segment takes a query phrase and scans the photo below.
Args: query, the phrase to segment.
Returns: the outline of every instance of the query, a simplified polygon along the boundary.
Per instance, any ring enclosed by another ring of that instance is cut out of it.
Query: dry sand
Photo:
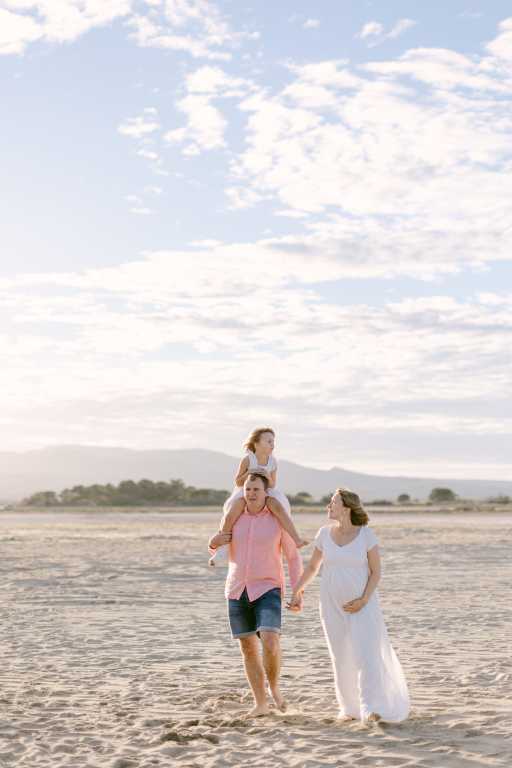
[[[285,617],[283,688],[293,705],[288,714],[248,721],[240,717],[250,704],[236,644],[229,638],[223,594],[224,568],[208,569],[205,542],[218,517],[209,513],[0,513],[2,602],[1,631],[2,684],[0,692],[0,765],[20,768],[110,766],[119,768],[161,766],[213,768],[224,766],[292,767],[349,766],[439,767],[512,766],[510,703],[512,673],[510,607],[512,516],[375,515],[373,525],[381,540],[385,569],[380,593],[391,637],[408,677],[413,708],[410,719],[401,725],[337,724],[331,670],[318,617],[318,581],[307,591],[305,614]],[[299,530],[312,537],[324,518],[307,514],[298,518]]]

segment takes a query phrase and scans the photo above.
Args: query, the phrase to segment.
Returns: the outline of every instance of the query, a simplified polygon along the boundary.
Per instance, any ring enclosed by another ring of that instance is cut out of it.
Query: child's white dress
[[[246,456],[249,460],[248,472],[264,472],[270,477],[271,473],[277,470],[277,463],[273,455],[270,456],[266,465],[259,464],[255,453],[251,451],[247,451]],[[291,508],[290,503],[286,495],[281,491],[276,488],[268,488],[267,495],[277,500],[281,505],[291,519]],[[228,514],[232,508],[234,503],[243,497],[243,487],[235,486],[231,495],[225,502],[223,506],[223,511],[224,515]],[[219,564],[227,562],[228,545],[223,545],[217,549],[213,557]]]

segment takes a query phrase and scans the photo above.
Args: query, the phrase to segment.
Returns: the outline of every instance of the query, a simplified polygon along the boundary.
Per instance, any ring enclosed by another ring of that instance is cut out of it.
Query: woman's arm
[[[291,610],[298,611],[302,610],[302,596],[305,588],[310,581],[317,575],[323,560],[323,554],[319,549],[315,547],[309,562],[305,569],[294,590],[290,602],[287,607]]]
[[[367,553],[369,572],[369,577],[363,595],[359,598],[346,603],[343,607],[346,612],[353,613],[357,612],[366,605],[376,588],[380,580],[381,574],[381,566],[379,550],[378,546],[374,546]]]
[[[249,461],[249,457],[245,456],[241,461],[239,465],[235,479],[235,485],[238,487],[242,487],[248,475]]]

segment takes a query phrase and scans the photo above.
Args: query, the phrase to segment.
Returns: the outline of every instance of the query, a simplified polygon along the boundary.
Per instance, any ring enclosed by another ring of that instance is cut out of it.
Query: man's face
[[[263,506],[265,502],[266,493],[263,481],[261,478],[257,478],[253,481],[249,477],[244,484],[244,500],[254,506],[259,505]]]

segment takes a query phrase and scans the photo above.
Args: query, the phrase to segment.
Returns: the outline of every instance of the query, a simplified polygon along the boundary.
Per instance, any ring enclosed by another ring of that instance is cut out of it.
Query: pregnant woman
[[[377,538],[368,526],[368,517],[362,506],[358,495],[346,489],[337,489],[327,508],[328,517],[335,524],[322,527],[315,538],[315,548],[309,563],[295,589],[289,607],[293,611],[301,610],[304,588],[318,572],[323,561],[320,591],[320,615],[333,666],[340,719],[351,720],[400,722],[409,715],[409,699],[407,685],[400,663],[390,643],[379,603],[376,588],[380,578],[380,561]]]

